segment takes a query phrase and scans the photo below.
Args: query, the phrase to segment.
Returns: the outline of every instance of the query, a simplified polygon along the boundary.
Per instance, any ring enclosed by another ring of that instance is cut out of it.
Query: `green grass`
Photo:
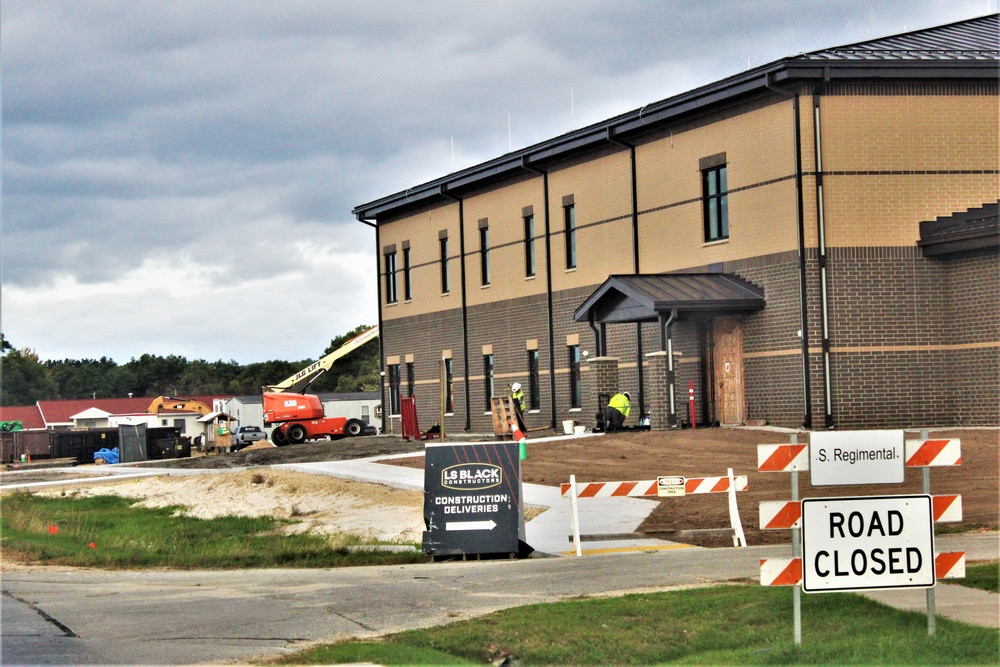
[[[20,493],[3,496],[0,520],[0,543],[6,560],[50,564],[112,568],[172,568],[329,567],[422,562],[426,558],[417,551],[406,553],[352,551],[347,547],[362,545],[362,540],[343,535],[285,534],[280,528],[295,521],[264,517],[224,517],[208,520],[179,516],[178,507],[152,508],[131,507],[134,501],[116,496],[100,496],[85,498],[48,497]]]
[[[996,593],[1000,593],[1000,562],[993,562],[979,564],[967,565],[966,570],[966,575],[964,579],[947,580],[947,583],[951,583],[963,585],[968,587],[980,589]]]
[[[349,642],[317,647],[282,659],[281,664],[334,664],[346,662],[372,662],[385,665],[482,664],[509,654],[525,665],[712,664],[994,664],[1000,661],[1000,632],[938,618],[936,635],[929,639],[925,614],[898,611],[853,594],[803,595],[803,643],[797,648],[793,641],[791,589],[741,585],[526,606],[427,630],[410,631],[392,635],[379,642]]]

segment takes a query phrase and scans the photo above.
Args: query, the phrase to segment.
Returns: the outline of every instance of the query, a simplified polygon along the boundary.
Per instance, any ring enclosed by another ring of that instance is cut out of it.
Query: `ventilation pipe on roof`
[[[553,295],[551,263],[551,245],[549,191],[548,172],[529,165],[529,156],[525,155],[522,159],[521,166],[525,170],[542,176],[543,182],[545,249],[547,318],[549,353],[549,361],[550,399],[551,414],[550,427],[554,429],[556,425],[556,411],[555,348]]]
[[[636,145],[622,140],[616,136],[614,127],[607,127],[607,141],[629,149],[630,159],[631,193],[631,214],[633,265],[633,273],[638,275],[640,271],[639,247],[637,171],[636,150]],[[644,379],[642,329],[642,322],[636,322],[636,359],[639,405],[640,415],[646,415],[644,396]]]
[[[812,428],[811,376],[809,362],[809,342],[807,284],[807,274],[805,246],[801,129],[799,95],[775,85],[770,81],[770,74],[765,74],[765,86],[770,90],[791,99],[793,107],[793,120],[795,163],[797,244],[798,260],[799,293],[801,365],[803,393],[803,428]]]

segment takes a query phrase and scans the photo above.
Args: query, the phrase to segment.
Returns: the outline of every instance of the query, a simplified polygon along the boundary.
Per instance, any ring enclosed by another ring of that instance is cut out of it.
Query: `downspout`
[[[522,159],[522,168],[527,171],[541,175],[543,179],[545,245],[547,317],[550,370],[549,368],[550,390],[551,428],[556,429],[556,409],[555,349],[554,328],[554,316],[551,259],[551,240],[548,172],[538,168],[530,166],[528,156],[524,155]]]
[[[380,371],[379,382],[380,403],[382,430],[384,434],[386,425],[389,421],[388,414],[385,408],[385,399],[384,382],[382,381],[385,357],[384,340],[384,334],[382,300],[380,254],[380,230],[377,222],[371,222],[363,218],[361,213],[357,213],[357,220],[375,229],[376,239],[376,275],[378,312],[379,342],[379,367]]]
[[[609,142],[628,148],[630,155],[631,199],[631,214],[633,257],[633,274],[640,274],[638,211],[637,173],[636,146],[620,139],[615,136],[613,127],[609,127],[607,131],[607,138]],[[639,413],[641,419],[646,413],[644,394],[644,380],[642,330],[642,322],[636,322],[636,351],[637,376],[639,399]]]
[[[469,342],[466,284],[466,273],[464,227],[464,200],[448,193],[446,188],[443,184],[440,189],[441,196],[458,203],[459,207],[460,272],[461,280],[461,308],[464,386],[465,402],[465,432],[471,431],[471,408],[468,340]]]
[[[670,428],[676,428],[678,424],[675,406],[676,386],[676,375],[674,365],[674,357],[672,339],[672,325],[676,320],[678,311],[674,307],[668,319],[664,320],[662,312],[658,313],[658,317],[660,325],[661,349],[665,350],[667,354],[667,374],[669,395],[668,400],[670,413],[668,421]]]
[[[819,92],[814,92],[813,99],[815,142],[817,221],[821,300],[822,353],[824,392],[824,423],[826,428],[833,428],[830,350],[829,320],[828,273],[828,261],[825,240],[825,229],[821,127],[820,98]]]
[[[795,157],[796,209],[800,323],[801,328],[800,344],[802,365],[803,407],[803,428],[812,428],[811,374],[809,364],[809,341],[807,287],[807,270],[805,250],[805,237],[801,129],[799,95],[772,84],[769,75],[765,75],[765,84],[768,89],[791,99],[793,106],[793,121]]]
[[[595,356],[603,356],[602,351],[602,338],[601,333],[595,323],[593,312],[588,313],[588,324],[594,333],[595,339]]]

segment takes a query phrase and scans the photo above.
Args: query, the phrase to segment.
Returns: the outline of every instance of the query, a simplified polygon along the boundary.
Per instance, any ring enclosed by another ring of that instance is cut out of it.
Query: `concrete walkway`
[[[576,555],[568,538],[571,531],[570,502],[561,496],[558,488],[525,483],[523,487],[523,502],[527,506],[548,508],[526,524],[526,540],[538,553],[563,557]],[[278,465],[273,467],[422,491],[424,487],[424,473],[422,469],[409,468],[379,462],[394,458],[412,458],[414,453],[400,455],[332,462]],[[657,501],[638,498],[585,499],[586,508],[580,512],[581,535],[622,534],[634,532],[656,505]],[[935,588],[935,606],[937,616],[992,628],[1000,628],[1000,595],[940,581]],[[937,536],[937,551],[965,551],[967,561],[1000,560],[1000,536],[996,532]],[[584,541],[583,555],[699,548],[663,540],[641,539]],[[867,592],[865,596],[897,609],[926,612],[926,589],[901,589]]]
[[[571,533],[570,502],[561,497],[558,488],[525,483],[523,487],[523,501],[526,506],[547,509],[526,524],[526,541],[540,554],[567,558],[576,554],[568,537]],[[424,489],[424,470],[382,463],[385,459],[418,457],[420,452],[342,461],[276,465],[272,467],[420,491]],[[639,498],[585,499],[580,511],[581,535],[621,535],[634,532],[658,502]],[[936,612],[938,616],[992,628],[1000,628],[1000,595],[939,581],[935,589]],[[621,539],[583,542],[583,556],[616,553],[692,550],[705,553],[707,564],[728,553],[734,559],[762,548],[707,550],[664,540]],[[1000,560],[1000,534],[992,532],[937,536],[936,543],[937,551],[965,551],[967,562]],[[77,482],[86,483],[111,478],[118,479],[162,475],[223,474],[242,469],[185,469],[105,466],[103,477],[81,477]],[[896,608],[921,612],[926,610],[926,592],[923,588],[865,592],[867,597]],[[54,484],[66,485],[69,479],[51,483],[7,484],[3,488],[36,488]],[[532,440],[532,445],[565,437]],[[79,469],[67,468],[59,471],[80,473]],[[775,547],[768,547],[769,556],[774,557]],[[718,563],[706,567],[717,569]]]

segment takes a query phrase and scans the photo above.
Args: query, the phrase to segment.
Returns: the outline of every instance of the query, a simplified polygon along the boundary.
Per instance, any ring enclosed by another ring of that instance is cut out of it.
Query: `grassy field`
[[[399,633],[375,642],[348,642],[318,647],[283,659],[281,664],[328,664],[370,662],[386,665],[484,664],[508,656],[524,665],[715,664],[998,664],[999,631],[938,619],[936,637],[928,638],[926,615],[892,609],[854,594],[803,595],[803,643],[797,648],[793,642],[791,589],[734,584],[701,589],[573,601],[516,608],[432,629]]]
[[[343,535],[287,534],[280,529],[293,521],[270,518],[224,517],[207,520],[180,516],[173,507],[151,509],[130,507],[133,501],[115,496],[99,496],[87,498],[44,497],[26,493],[4,495],[0,523],[0,540],[5,560],[57,565],[84,566],[118,569],[163,567],[183,569],[282,567],[332,567],[422,562],[426,558],[416,550],[399,553],[357,549],[367,545],[356,537]]]

